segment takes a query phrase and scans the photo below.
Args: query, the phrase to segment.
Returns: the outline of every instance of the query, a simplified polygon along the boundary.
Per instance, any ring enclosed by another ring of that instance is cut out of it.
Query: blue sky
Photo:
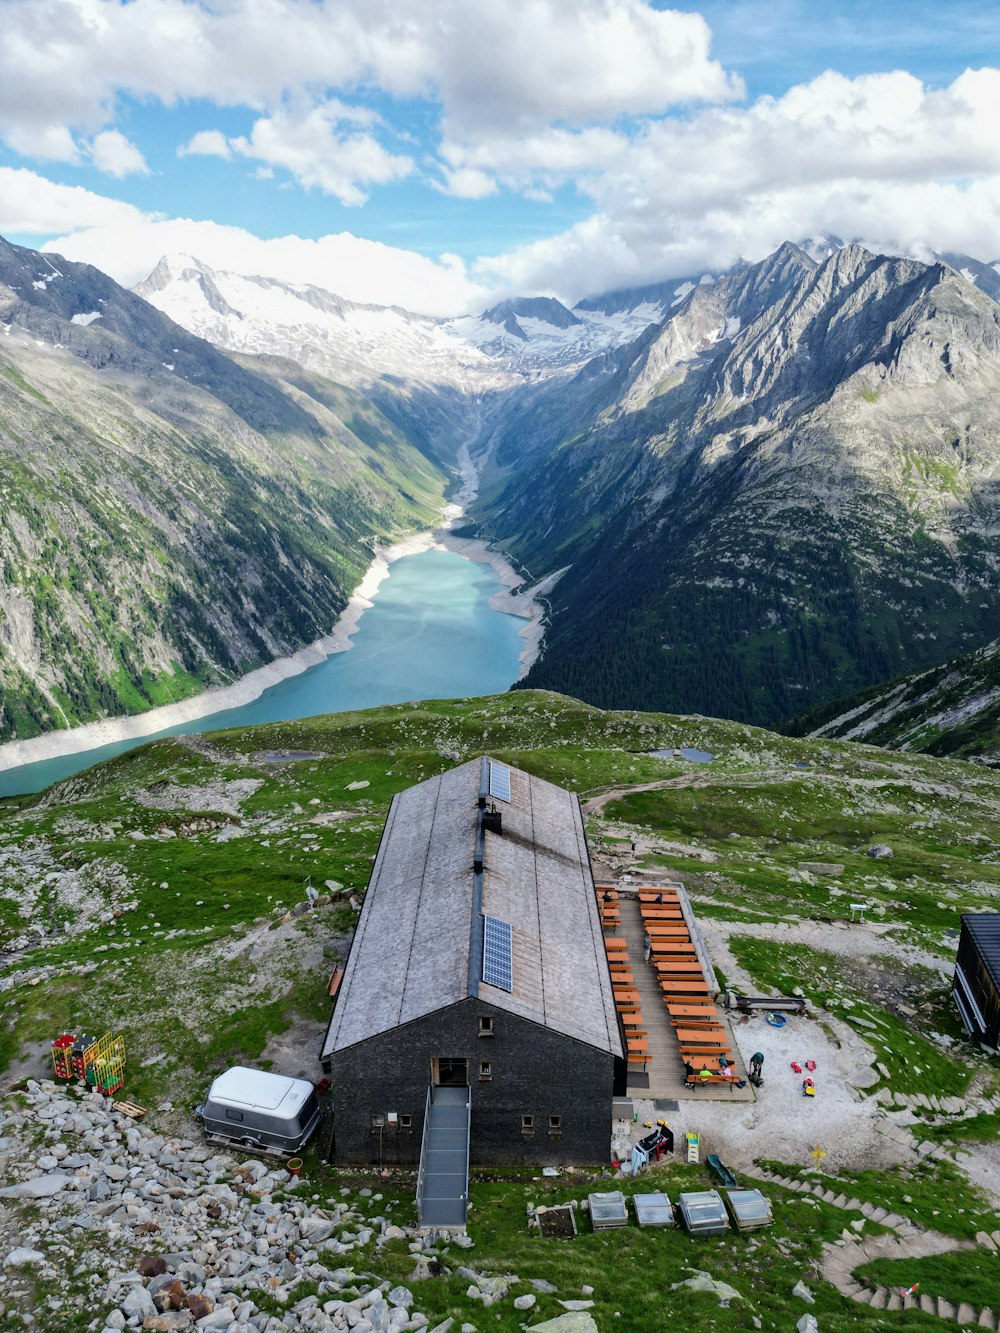
[[[390,301],[443,314],[515,291],[550,291],[569,300],[598,290],[696,273],[824,230],[915,255],[956,248],[990,261],[1000,256],[1000,4],[968,0],[950,4],[715,0],[682,10],[646,0],[507,0],[503,6],[438,0],[0,0],[0,233],[23,243],[52,246],[134,283],[167,251],[191,251],[211,264],[319,283],[354,299]]]

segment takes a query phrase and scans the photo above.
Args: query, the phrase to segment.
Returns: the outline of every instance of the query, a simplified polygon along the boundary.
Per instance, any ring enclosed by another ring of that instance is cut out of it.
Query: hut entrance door
[[[435,1086],[450,1087],[463,1087],[468,1085],[468,1060],[464,1058],[440,1057],[431,1059],[432,1073],[432,1082]]]

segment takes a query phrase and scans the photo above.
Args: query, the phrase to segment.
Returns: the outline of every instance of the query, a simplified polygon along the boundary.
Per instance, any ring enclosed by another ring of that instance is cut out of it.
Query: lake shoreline
[[[373,559],[330,633],[288,656],[277,659],[227,685],[213,687],[187,699],[125,717],[104,719],[22,740],[16,740],[0,745],[0,773],[29,764],[60,758],[128,740],[139,740],[178,725],[204,718],[210,731],[212,715],[253,702],[271,687],[353,647],[352,638],[395,560],[434,549],[448,550],[474,562],[489,566],[506,587],[489,599],[492,609],[524,619],[519,679],[525,675],[539,654],[544,628],[544,607],[539,599],[555,579],[516,594],[513,590],[524,582],[504,556],[479,540],[457,537],[449,530],[465,508],[460,502],[447,506],[442,528],[411,535],[386,547],[375,546]],[[464,485],[457,499],[464,500],[475,487],[475,470],[462,467]]]

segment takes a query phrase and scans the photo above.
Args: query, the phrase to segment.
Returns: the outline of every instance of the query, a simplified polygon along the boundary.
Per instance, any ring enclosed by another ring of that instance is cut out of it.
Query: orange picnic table
[[[699,962],[682,959],[669,958],[661,960],[654,960],[654,965],[660,977],[703,975]]]
[[[685,1028],[696,1028],[703,1031],[718,1027],[718,1018],[713,1007],[707,1007],[702,1013],[697,1011],[680,1014],[669,1012],[669,1021],[674,1029]]]
[[[727,1032],[723,1029],[678,1028],[676,1032],[677,1040],[681,1046],[688,1046],[713,1049],[719,1046],[730,1044],[730,1039]]]
[[[702,1000],[687,997],[677,1000],[666,997],[666,1007],[671,1017],[683,1018],[688,1017],[699,1020],[709,1016],[716,1017],[717,1011],[715,1003],[707,998]]]
[[[617,1006],[625,1005],[629,1006],[638,1005],[640,999],[638,990],[634,988],[613,986],[613,989],[615,1002]]]
[[[605,947],[608,952],[627,952],[627,944],[624,938],[620,937],[613,937],[605,940]]]
[[[692,974],[684,978],[660,978],[661,989],[667,999],[674,997],[691,995],[708,996],[709,988],[702,975],[696,976]]]

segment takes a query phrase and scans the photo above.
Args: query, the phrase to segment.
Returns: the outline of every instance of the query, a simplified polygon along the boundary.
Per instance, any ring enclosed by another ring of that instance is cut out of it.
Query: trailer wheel
[[[246,1136],[240,1140],[241,1144],[249,1149],[253,1149],[258,1147],[258,1141],[252,1137]]]

